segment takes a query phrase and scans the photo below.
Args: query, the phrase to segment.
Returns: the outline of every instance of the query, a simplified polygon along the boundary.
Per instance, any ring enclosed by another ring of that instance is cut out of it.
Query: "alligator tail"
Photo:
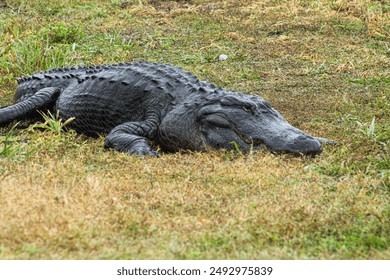
[[[31,114],[36,112],[37,110],[41,110],[46,108],[55,101],[58,97],[60,93],[60,89],[56,87],[48,87],[39,90],[33,95],[25,100],[10,106],[2,108],[0,108],[0,127],[5,126],[15,120],[27,118]]]

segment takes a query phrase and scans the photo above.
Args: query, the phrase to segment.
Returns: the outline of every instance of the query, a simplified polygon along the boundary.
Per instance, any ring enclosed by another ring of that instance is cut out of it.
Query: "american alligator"
[[[132,62],[112,65],[82,66],[58,68],[19,78],[15,104],[7,107],[0,108],[0,127],[5,126],[15,120],[27,119],[34,120],[39,116],[38,111],[49,110],[53,112],[59,111],[59,117],[63,119],[75,118],[68,126],[77,132],[90,136],[106,135],[104,147],[132,154],[157,156],[156,147],[164,151],[172,152],[186,150],[202,151],[221,148],[230,150],[238,148],[243,151],[265,147],[274,152],[289,152],[297,154],[319,154],[322,150],[321,143],[323,139],[310,136],[289,124],[269,103],[258,96],[244,94],[222,89],[207,81],[201,81],[194,75],[180,68],[165,64],[144,62]]]

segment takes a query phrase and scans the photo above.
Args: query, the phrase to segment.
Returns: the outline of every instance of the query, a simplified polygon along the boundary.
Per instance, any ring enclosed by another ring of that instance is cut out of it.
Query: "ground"
[[[355,0],[351,1],[335,0],[193,1],[83,1],[3,0],[0,5],[0,107],[12,104],[17,77],[54,67],[143,60],[169,63],[180,66],[225,88],[263,96],[293,125],[313,135],[338,140],[338,145],[324,147],[324,152],[315,158],[271,154],[265,150],[243,155],[240,151],[190,152],[163,154],[158,158],[140,158],[103,149],[103,138],[93,139],[60,130],[65,123],[46,116],[46,122],[34,126],[0,129],[0,259],[389,259],[390,213],[389,185],[390,61],[390,6],[384,1]],[[218,61],[219,54],[227,55],[227,61]]]

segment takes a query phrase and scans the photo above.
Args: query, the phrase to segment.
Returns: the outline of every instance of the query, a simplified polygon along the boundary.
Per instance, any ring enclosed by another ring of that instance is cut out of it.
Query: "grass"
[[[60,118],[59,117],[59,112],[58,110],[54,116],[50,111],[46,113],[42,112],[40,112],[40,113],[44,121],[44,123],[37,123],[32,126],[32,128],[39,128],[45,130],[46,130],[59,134],[63,131],[67,124],[68,124],[76,118],[72,117],[64,121]]]
[[[102,149],[104,138],[90,139],[70,131],[61,133],[65,122],[47,114],[43,123],[26,128],[0,128],[0,259],[389,259],[390,214],[389,145],[390,101],[389,82],[389,6],[382,1],[356,0],[352,1],[334,0],[206,1],[202,0],[182,1],[75,1],[7,0],[0,3],[0,106],[10,105],[16,88],[16,77],[53,67],[78,64],[113,63],[134,60],[158,61],[178,65],[226,88],[260,95],[269,101],[292,124],[312,134],[337,140],[339,145],[325,147],[323,153],[316,158],[273,155],[263,150],[244,155],[240,151],[164,154],[159,158],[139,158]],[[222,62],[218,60],[219,54],[226,54],[229,58]]]

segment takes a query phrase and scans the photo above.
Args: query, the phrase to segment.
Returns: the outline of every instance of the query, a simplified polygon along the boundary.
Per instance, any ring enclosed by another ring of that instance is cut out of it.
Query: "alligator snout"
[[[276,153],[285,152],[296,154],[314,155],[322,153],[322,147],[320,141],[313,137],[302,132],[302,134],[296,135],[284,135],[277,139],[270,139],[269,141],[265,140],[264,142],[270,150],[276,152]]]
[[[299,153],[311,155],[315,155],[321,153],[322,151],[322,147],[320,142],[316,139],[308,135],[300,135],[297,137],[295,137],[291,143],[289,142],[286,143],[286,150],[293,153]]]

